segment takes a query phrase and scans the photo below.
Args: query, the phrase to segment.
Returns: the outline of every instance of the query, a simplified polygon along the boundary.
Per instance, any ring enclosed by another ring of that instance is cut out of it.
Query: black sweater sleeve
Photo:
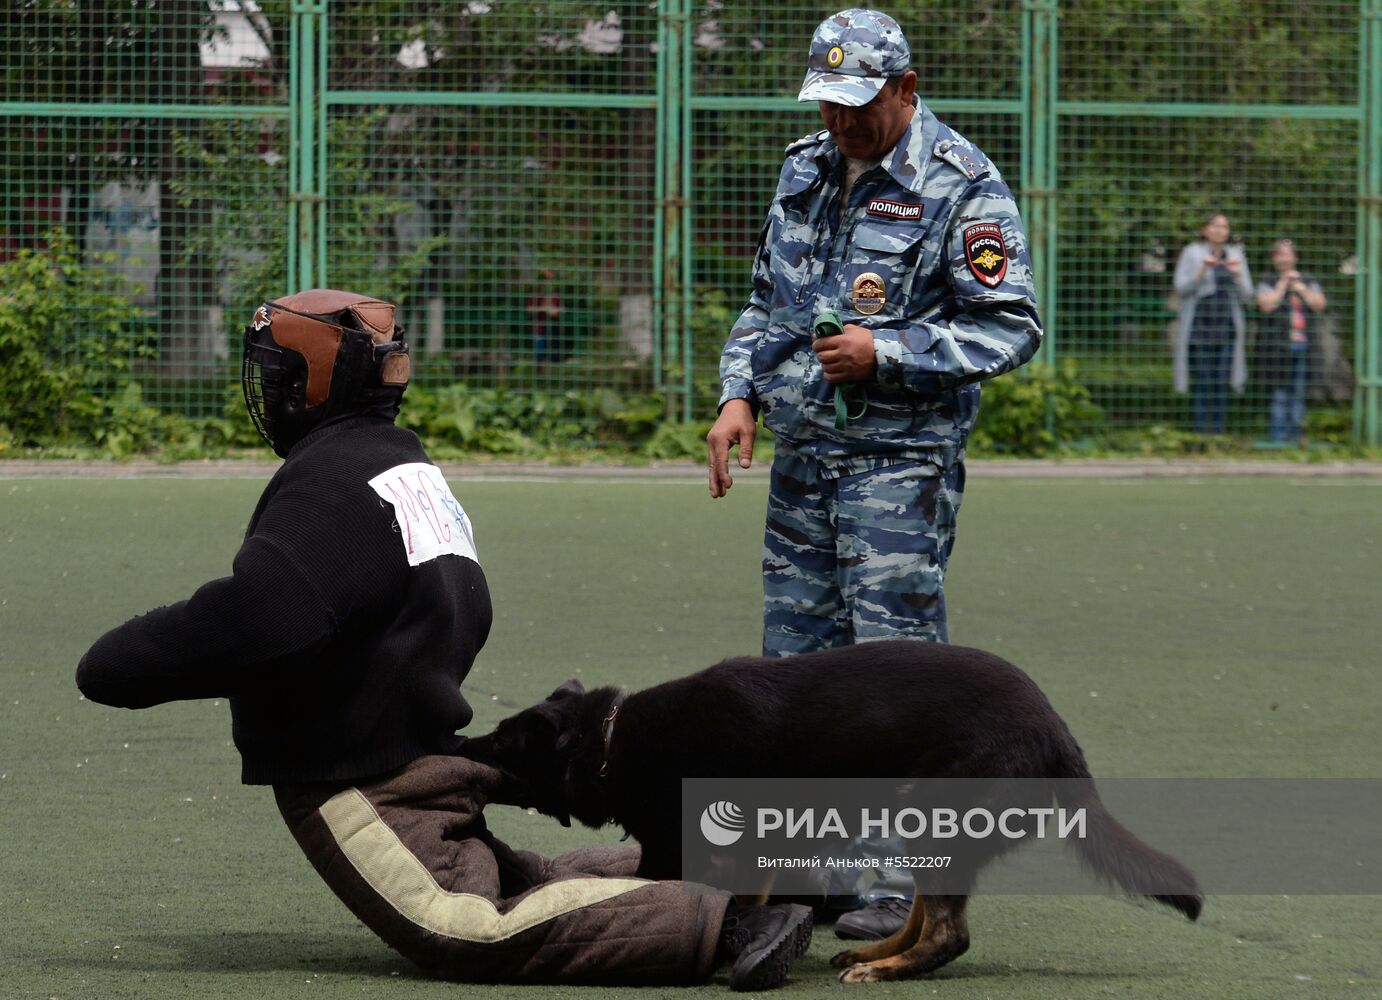
[[[233,695],[261,679],[263,668],[326,642],[336,631],[336,614],[296,560],[269,537],[249,537],[234,559],[232,575],[204,584],[190,598],[137,617],[101,636],[81,660],[75,677],[83,695],[94,701],[119,707],[140,708],[175,700]]]

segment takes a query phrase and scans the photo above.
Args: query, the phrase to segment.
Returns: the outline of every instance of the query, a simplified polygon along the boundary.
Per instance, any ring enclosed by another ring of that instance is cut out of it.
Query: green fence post
[[[1354,416],[1354,439],[1373,446],[1382,444],[1382,415],[1379,411],[1379,397],[1382,393],[1382,361],[1378,358],[1382,345],[1382,162],[1382,0],[1360,0],[1359,107],[1360,112],[1357,229],[1357,285],[1355,299],[1355,351],[1356,381]]]
[[[316,281],[320,287],[329,287],[327,272],[327,246],[328,238],[327,215],[327,194],[329,190],[329,169],[328,140],[329,108],[326,95],[329,88],[328,59],[329,0],[318,0],[320,18],[316,56],[319,87],[315,108],[317,151],[316,199],[313,205],[315,224]]]
[[[655,67],[654,187],[653,191],[652,254],[650,279],[651,291],[651,313],[652,383],[655,390],[660,390],[663,380],[663,357],[662,353],[664,292],[663,285],[663,247],[664,231],[663,206],[666,193],[666,150],[663,138],[663,124],[666,114],[666,84],[667,14],[670,0],[658,0],[657,39],[657,51]]]
[[[287,73],[288,77],[288,120],[287,124],[288,150],[288,189],[289,195],[285,220],[286,238],[284,289],[287,294],[299,290],[296,248],[298,244],[298,213],[297,204],[293,198],[296,191],[299,154],[299,119],[300,111],[299,96],[300,80],[299,75],[301,36],[299,18],[295,15],[290,18]]]
[[[325,271],[325,103],[321,97],[325,88],[325,32],[326,0],[294,0],[291,7],[290,78],[290,98],[289,233],[287,286],[290,293],[324,283]]]
[[[692,88],[693,84],[693,54],[692,41],[694,33],[690,19],[695,0],[679,0],[682,4],[681,63],[683,74],[683,99],[680,118],[680,146],[682,210],[680,256],[681,261],[679,322],[682,351],[682,423],[688,423],[692,420],[693,394],[693,347],[691,320],[694,296],[693,241],[693,164],[692,160],[693,140]]]
[[[1033,282],[1044,328],[1043,360],[1054,367],[1057,360],[1055,206],[1055,190],[1058,62],[1056,50],[1057,0],[1024,0],[1022,19],[1021,97],[1022,103],[1020,142],[1021,148],[1020,183],[1023,214],[1033,269]],[[1047,399],[1047,431],[1054,430],[1055,418],[1053,400]]]
[[[1058,347],[1055,297],[1057,264],[1055,238],[1055,192],[1057,113],[1057,0],[1024,0],[1022,22],[1021,200],[1034,273],[1034,282],[1045,331],[1043,349],[1045,362],[1055,365]]]
[[[685,390],[666,381],[666,366],[683,358],[683,340],[686,334],[685,273],[689,238],[684,229],[689,168],[686,135],[686,92],[689,79],[689,41],[687,30],[689,0],[659,0],[658,93],[656,133],[658,137],[656,244],[654,250],[654,377],[658,389],[671,395]],[[665,411],[669,416],[684,410],[687,404],[677,409],[668,398]]]

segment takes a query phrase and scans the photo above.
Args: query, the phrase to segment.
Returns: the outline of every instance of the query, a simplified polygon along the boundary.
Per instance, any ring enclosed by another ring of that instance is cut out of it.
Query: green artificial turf
[[[183,703],[132,713],[83,702],[71,681],[78,656],[105,629],[225,573],[261,484],[244,481],[0,481],[0,996],[20,998],[406,998],[594,996],[592,990],[469,986],[432,982],[377,941],[329,894],[297,850],[265,789],[241,786],[225,702]],[[1378,587],[1382,562],[1382,482],[1332,479],[1016,480],[972,477],[947,589],[954,641],[999,651],[1032,673],[1080,739],[1096,776],[1381,776]],[[491,638],[468,682],[479,731],[570,677],[637,688],[758,648],[762,483],[743,481],[721,502],[688,482],[470,482],[461,474],[451,484],[473,518],[497,613]],[[970,906],[971,952],[929,979],[850,989],[905,997],[1150,998],[1377,997],[1382,994],[1382,900],[1376,897],[1212,897],[1198,926],[1156,906],[1107,896],[979,897]],[[490,824],[509,842],[551,852],[616,837],[613,831],[565,830],[545,818],[494,807]],[[823,928],[784,992],[792,997],[844,995],[826,962],[838,942]],[[723,995],[724,977],[694,993]]]

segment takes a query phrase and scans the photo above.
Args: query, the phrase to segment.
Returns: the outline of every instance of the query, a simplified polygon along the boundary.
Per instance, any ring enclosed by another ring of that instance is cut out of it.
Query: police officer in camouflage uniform
[[[825,20],[814,33],[800,101],[818,101],[825,129],[791,144],[756,252],[751,295],[722,352],[719,416],[707,438],[711,497],[722,497],[732,486],[727,454],[737,444],[740,468],[749,468],[759,412],[776,439],[764,547],[764,655],[788,655],[860,641],[902,637],[947,641],[943,580],[963,491],[965,446],[978,412],[980,382],[1022,365],[1034,355],[1041,337],[1026,239],[1013,196],[997,170],[977,147],[938,120],[918,99],[908,44],[895,19],[876,11],[850,8]],[[812,338],[823,314],[837,313],[842,333]]]

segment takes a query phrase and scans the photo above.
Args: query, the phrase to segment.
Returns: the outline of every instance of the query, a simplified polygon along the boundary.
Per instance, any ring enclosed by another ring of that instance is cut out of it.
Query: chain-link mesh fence
[[[422,386],[500,387],[515,396],[575,393],[654,397],[670,415],[709,416],[719,347],[747,292],[750,261],[787,142],[821,126],[815,108],[795,103],[811,29],[833,9],[795,0],[767,5],[731,0],[564,2],[381,0],[290,5],[286,0],[29,0],[0,12],[0,264],[65,228],[81,258],[127,277],[135,318],[119,343],[147,400],[189,415],[220,411],[233,390],[241,327],[257,301],[308,283],[348,287],[402,302]],[[1178,258],[1212,212],[1226,212],[1254,282],[1273,279],[1272,241],[1286,236],[1329,300],[1313,344],[1312,398],[1347,418],[1355,405],[1355,375],[1375,385],[1377,322],[1377,146],[1379,0],[1261,0],[967,4],[901,0],[889,8],[910,35],[922,99],[998,164],[1029,218],[1041,198],[1038,262],[1052,334],[1045,355],[1073,362],[1110,425],[1191,427],[1190,404],[1171,387],[1179,302],[1172,285]],[[1228,431],[1248,437],[1263,433],[1272,375],[1262,322],[1251,300],[1245,309],[1248,382],[1230,398]]]
[[[1230,244],[1241,246],[1252,287],[1278,280],[1270,249],[1279,237],[1294,240],[1300,270],[1319,279],[1329,303],[1318,324],[1312,395],[1351,403],[1354,385],[1345,358],[1353,351],[1358,174],[1358,6],[1350,3],[1300,5],[1276,0],[1204,6],[1163,1],[1132,5],[1072,5],[1060,18],[1059,227],[1057,305],[1063,354],[1079,361],[1081,377],[1112,421],[1186,425],[1190,408],[1171,391],[1170,358],[1188,296],[1174,289],[1178,261],[1213,213],[1224,212],[1231,224]],[[1228,382],[1228,429],[1253,434],[1266,427],[1269,392],[1282,378],[1272,325],[1249,300],[1245,308],[1247,380],[1237,394],[1229,373],[1205,371],[1204,378]],[[1198,364],[1191,352],[1187,372],[1193,396]]]

